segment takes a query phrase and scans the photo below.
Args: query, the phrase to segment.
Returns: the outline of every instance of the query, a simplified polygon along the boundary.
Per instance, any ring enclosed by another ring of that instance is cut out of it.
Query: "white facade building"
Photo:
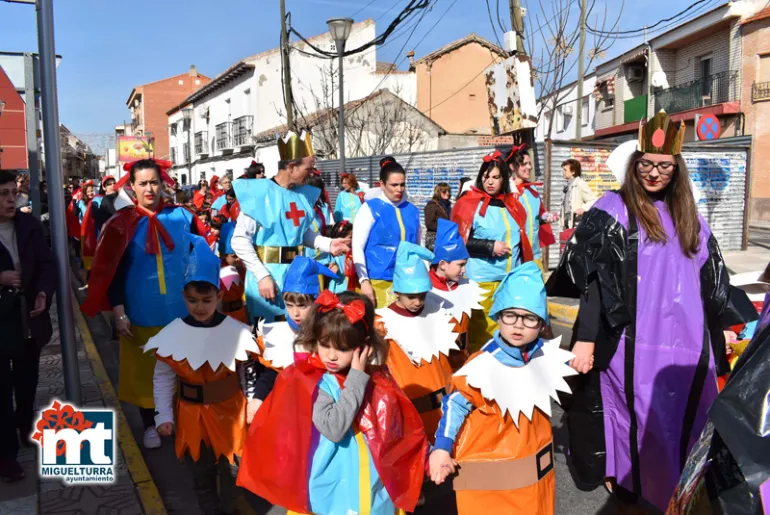
[[[280,51],[276,48],[244,59],[236,63],[168,112],[171,160],[176,163],[171,172],[183,184],[195,184],[202,178],[209,180],[215,175],[221,177],[228,172],[237,178],[253,160],[264,163],[268,177],[277,171],[278,154],[276,145],[256,147],[253,135],[286,123]],[[297,113],[298,124],[302,126],[302,116],[324,109],[338,107],[337,60],[310,56],[315,53],[305,42],[293,43],[290,59],[293,95]],[[345,102],[360,99],[386,87],[412,105],[416,105],[416,78],[414,74],[377,72],[376,50],[373,46],[358,54],[344,59]],[[367,20],[353,25],[346,49],[357,48],[377,37],[374,20]],[[325,33],[308,39],[313,45],[327,51],[336,51],[329,34]],[[184,151],[189,148],[189,157]]]
[[[553,140],[576,140],[577,81],[576,81],[564,87],[555,95],[539,99],[538,104],[538,111],[544,103],[545,107],[539,120],[535,133],[536,141],[542,142],[548,137]],[[596,81],[596,74],[590,74],[584,79],[583,88],[582,121],[581,135],[583,139],[594,135],[597,103],[593,94]],[[548,136],[549,127],[553,121],[550,136]]]

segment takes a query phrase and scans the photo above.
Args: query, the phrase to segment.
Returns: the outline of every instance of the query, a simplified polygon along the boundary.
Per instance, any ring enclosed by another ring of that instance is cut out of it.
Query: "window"
[[[705,98],[711,98],[712,82],[711,78],[712,70],[712,54],[701,57],[698,63],[697,76],[701,81],[701,96]]]
[[[171,136],[176,136],[177,134],[177,124],[171,124],[170,127],[170,132]]]
[[[203,170],[201,173],[200,171],[200,179],[198,180],[206,180],[206,174]]]
[[[187,183],[187,176],[186,174],[182,174],[181,177],[181,183],[182,185],[186,185]]]
[[[585,96],[582,103],[581,118],[582,116],[581,123],[583,127],[589,125],[589,112],[590,112],[589,108],[590,96]]]
[[[247,114],[251,112],[251,91],[252,90],[248,89],[244,91],[243,103],[242,112]]]
[[[612,109],[614,106],[614,96],[607,96],[605,97],[604,98],[604,108],[605,110]]]
[[[180,86],[184,84],[184,81],[181,79],[178,80],[178,85],[180,85]]]
[[[564,106],[559,106],[556,111],[556,127],[557,133],[564,132],[565,128],[565,123]]]
[[[471,101],[475,101],[476,99],[476,94],[469,94],[469,100]]]

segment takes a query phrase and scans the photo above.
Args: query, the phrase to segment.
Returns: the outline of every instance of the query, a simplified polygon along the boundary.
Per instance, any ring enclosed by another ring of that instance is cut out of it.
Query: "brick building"
[[[131,126],[133,135],[155,138],[155,157],[169,159],[169,136],[167,111],[175,106],[188,96],[209,82],[210,78],[199,74],[193,64],[187,73],[134,87],[126,103],[131,113]]]
[[[754,137],[752,161],[752,182],[751,219],[756,220],[770,221],[770,171],[766,165],[770,160],[770,6],[742,22],[742,71],[743,77],[741,97],[741,108],[745,116],[746,132]]]
[[[0,67],[0,104],[2,104],[2,112],[0,112],[0,169],[7,170],[28,170],[28,157],[26,139],[26,129],[25,104],[8,77],[2,67]]]

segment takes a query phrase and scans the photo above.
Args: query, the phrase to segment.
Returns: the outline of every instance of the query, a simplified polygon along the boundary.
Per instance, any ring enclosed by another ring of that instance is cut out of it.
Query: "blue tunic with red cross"
[[[311,229],[314,216],[313,207],[320,193],[319,189],[309,186],[302,186],[291,189],[283,188],[271,180],[239,180],[234,182],[234,188],[240,204],[241,213],[255,220],[258,228],[253,240],[254,246],[285,247],[294,247],[302,245],[304,233]],[[259,295],[258,282],[251,272],[246,273],[246,298],[249,313],[252,319],[262,318],[269,322],[275,320],[275,316],[284,315],[285,306],[282,299],[282,288],[289,263],[264,263],[278,287],[278,293],[274,302],[268,302]]]

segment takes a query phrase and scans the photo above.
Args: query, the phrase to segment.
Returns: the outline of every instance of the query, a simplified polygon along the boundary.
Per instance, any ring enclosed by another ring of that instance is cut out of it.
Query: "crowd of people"
[[[621,188],[596,200],[574,159],[563,162],[566,184],[560,213],[548,212],[538,193],[529,150],[522,146],[484,156],[475,180],[461,182],[453,204],[451,186],[441,182],[425,208],[424,229],[418,208],[408,200],[406,171],[392,156],[381,159],[378,183],[365,189],[352,173],[341,174],[342,188],[333,207],[315,163],[310,135],[290,133],[278,141],[281,158],[276,176],[265,180],[264,167],[254,161],[242,176],[201,181],[193,195],[183,196],[167,173],[170,163],[150,158],[127,164],[122,180],[105,177],[98,188],[87,181],[74,191],[70,216],[89,277],[83,312],[91,317],[103,310],[113,314],[120,347],[119,399],[138,407],[145,427],[143,445],[150,450],[174,436],[177,456],[190,468],[199,505],[204,513],[235,513],[240,492],[256,510],[275,505],[304,514],[399,514],[432,502],[437,494],[454,496],[458,514],[555,513],[555,480],[551,401],[562,401],[567,413],[570,457],[582,485],[605,486],[627,510],[643,512],[645,504],[665,511],[692,446],[706,424],[707,410],[718,394],[717,377],[730,372],[726,354],[736,326],[751,320],[751,314],[738,307],[716,240],[697,210],[681,147],[685,129],[662,113],[646,123],[618,178]],[[580,305],[568,352],[551,333],[546,295],[578,297]],[[545,284],[542,247],[557,243],[551,225],[559,222],[564,250],[560,264]],[[38,296],[26,289],[28,301],[41,306],[51,295],[43,288]]]

